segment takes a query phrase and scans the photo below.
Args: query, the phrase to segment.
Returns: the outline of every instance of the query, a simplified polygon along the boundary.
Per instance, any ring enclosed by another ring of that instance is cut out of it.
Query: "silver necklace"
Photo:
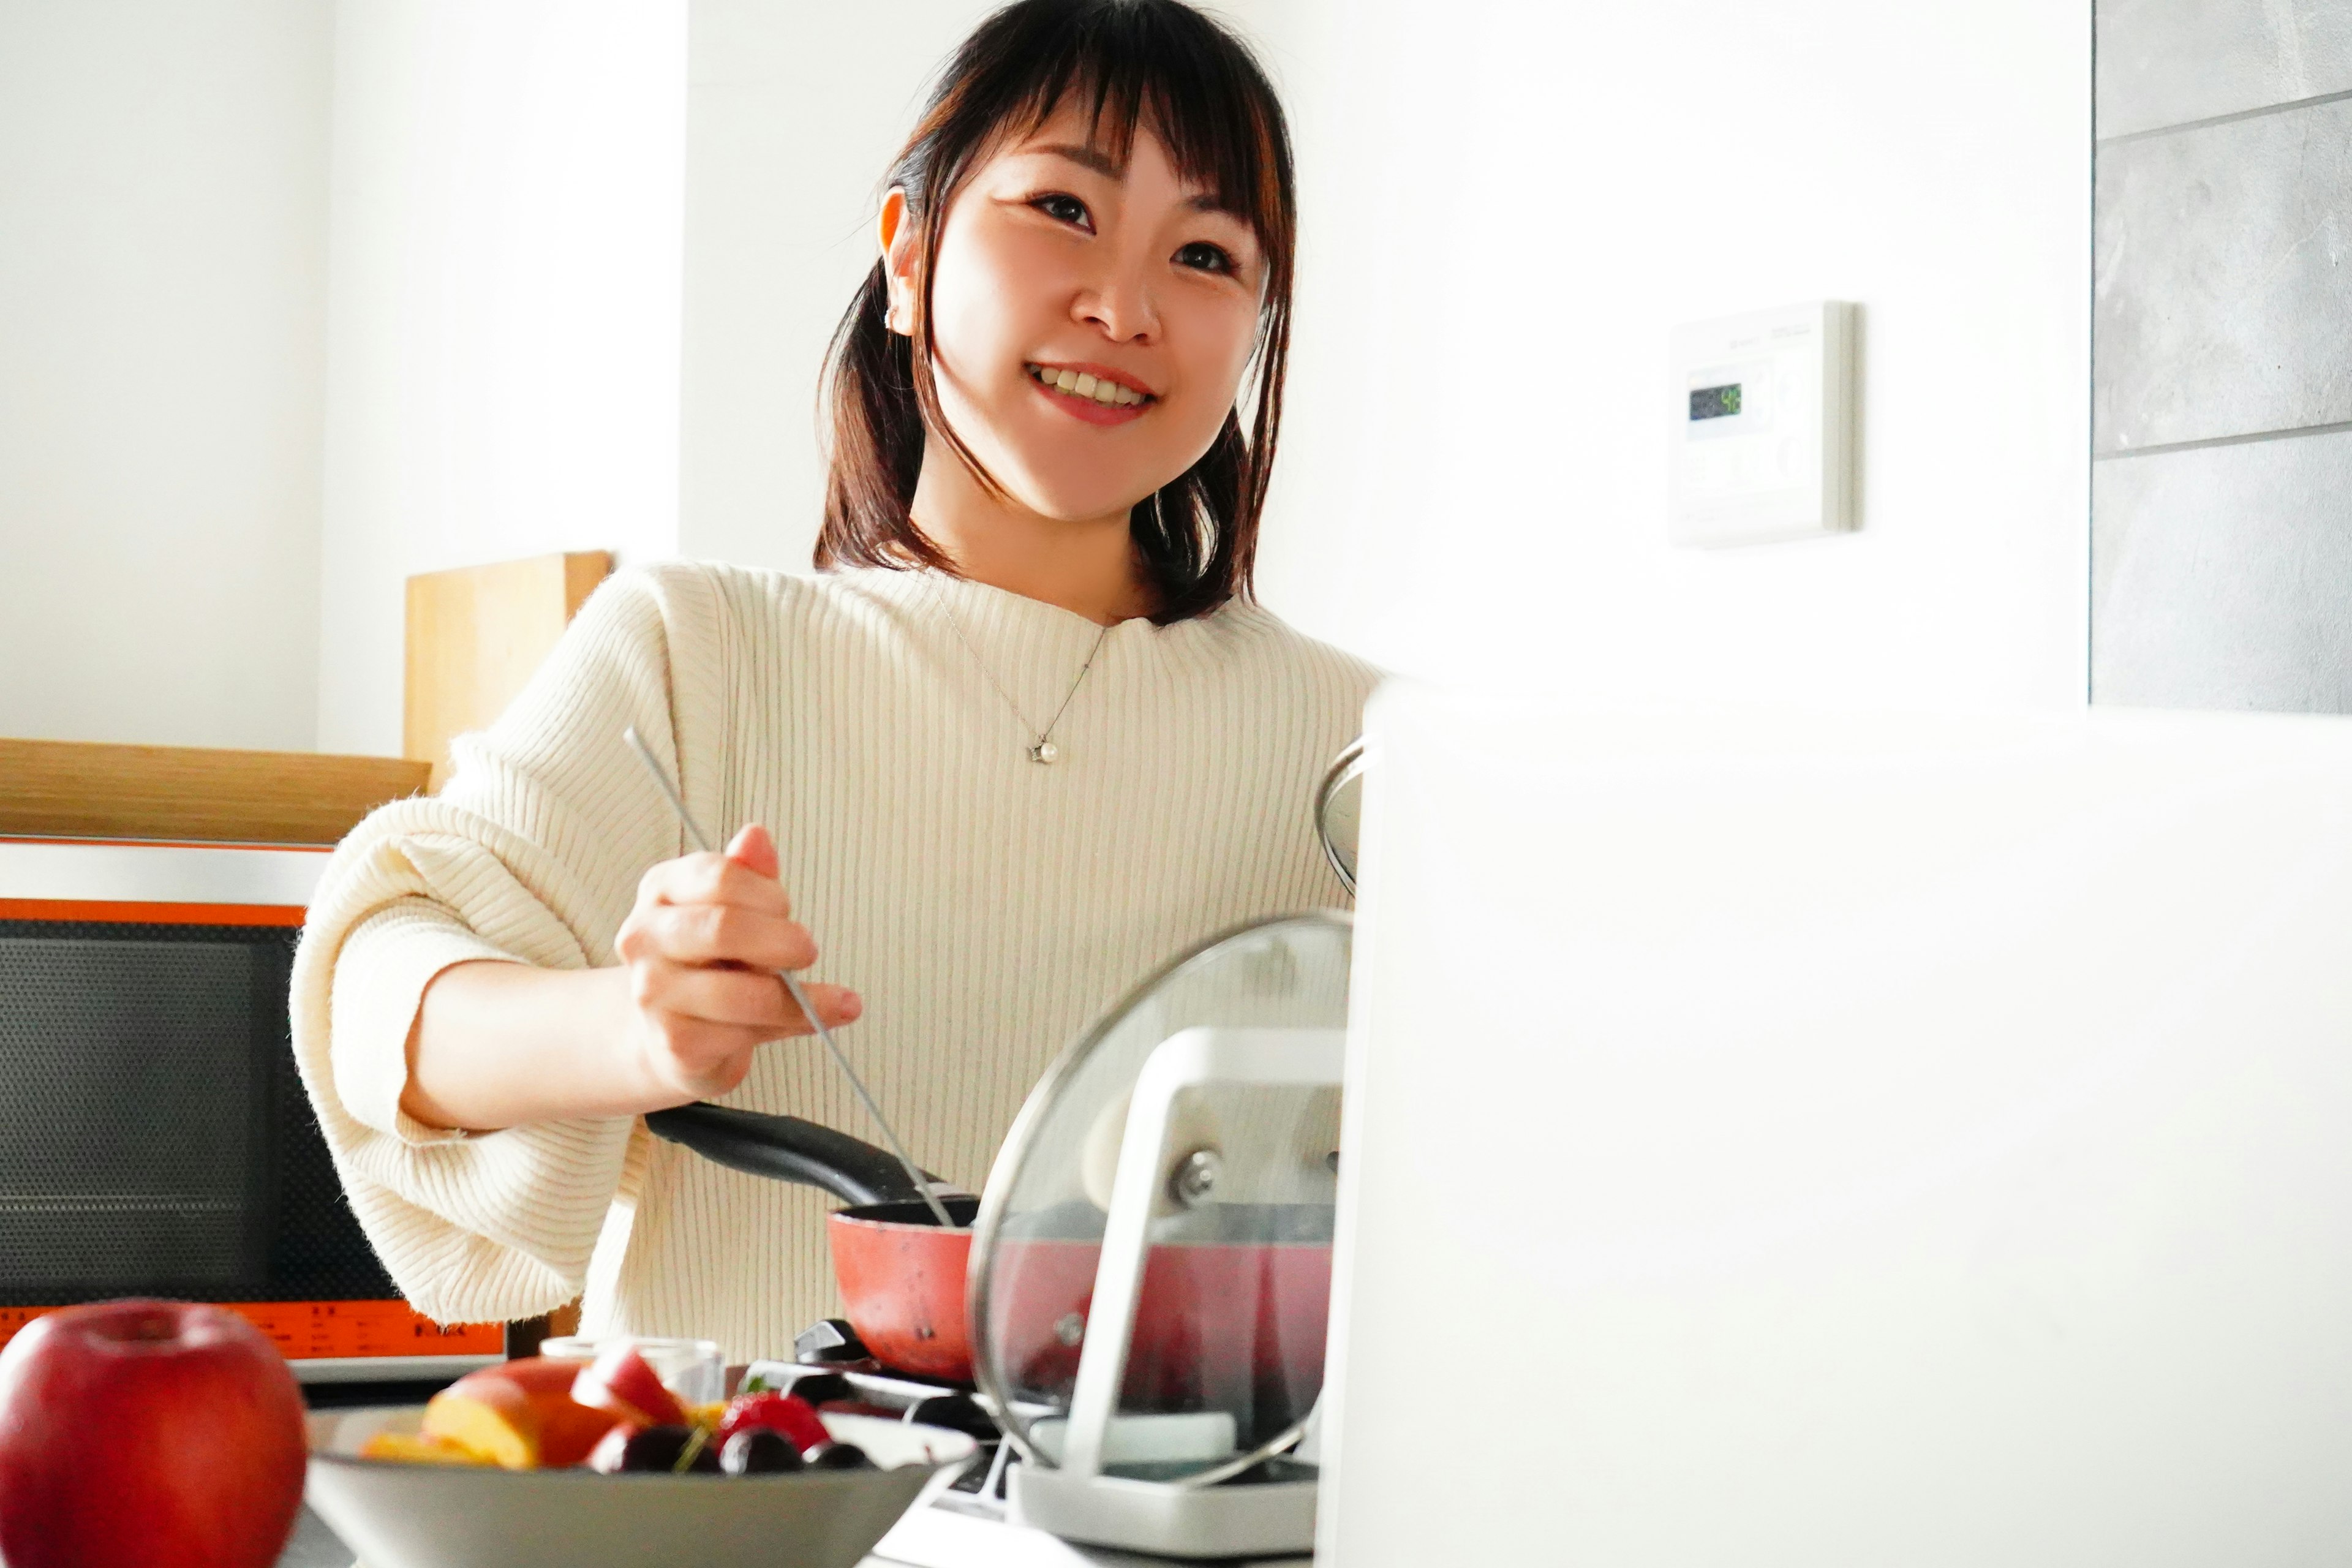
[[[1060,750],[1049,738],[1097,658],[1110,626],[1100,627],[1086,660],[1051,719],[1042,729],[1034,728],[964,630],[954,607],[941,590],[939,600],[958,638],[982,673],[1025,731],[1033,731],[1034,738],[1026,749],[1029,761],[1039,765],[1050,765],[1058,760]]]

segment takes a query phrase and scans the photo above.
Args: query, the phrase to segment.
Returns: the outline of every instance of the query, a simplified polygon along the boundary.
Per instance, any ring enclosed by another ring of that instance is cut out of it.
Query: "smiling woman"
[[[918,1162],[974,1184],[1033,1083],[1064,1042],[1160,961],[1230,925],[1345,900],[1312,831],[1315,784],[1358,725],[1373,671],[1297,634],[1252,601],[1252,560],[1281,409],[1294,233],[1291,165],[1280,105],[1244,47],[1180,0],[1023,0],[988,19],[952,58],[877,202],[876,261],[832,351],[834,471],[814,577],[680,563],[621,573],[590,599],[544,670],[488,733],[459,739],[446,790],[372,816],[341,847],[311,910],[294,980],[296,1052],[354,1207],[402,1289],[444,1321],[529,1316],[584,1292],[583,1328],[717,1339],[735,1360],[788,1352],[795,1331],[832,1309],[819,1200],[653,1142],[640,1117],[701,1098],[865,1131],[858,1105],[824,1055],[773,1044],[812,1030],[775,972],[810,968],[809,1004],[841,1040]],[[670,813],[621,741],[628,727],[646,740],[698,821],[735,833],[724,854],[685,854]]]
[[[1249,594],[1258,524],[1276,444],[1286,360],[1295,226],[1292,160],[1279,100],[1245,50],[1205,18],[1178,5],[1014,5],[980,28],[950,65],[930,109],[890,171],[879,224],[882,254],[838,329],[834,353],[835,459],[817,562],[946,567],[984,554],[1016,571],[1051,558],[1056,577],[1126,577],[1119,610],[1170,623]],[[1253,359],[1257,366],[1249,437],[1235,396]],[[1073,442],[1069,418],[1120,435]]]

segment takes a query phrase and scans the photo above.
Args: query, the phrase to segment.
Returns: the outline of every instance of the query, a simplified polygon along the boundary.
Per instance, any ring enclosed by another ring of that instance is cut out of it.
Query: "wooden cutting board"
[[[414,576],[407,580],[404,755],[430,765],[432,789],[446,782],[451,738],[486,727],[502,712],[551,651],[572,616],[613,567],[608,552],[583,552],[552,554]]]

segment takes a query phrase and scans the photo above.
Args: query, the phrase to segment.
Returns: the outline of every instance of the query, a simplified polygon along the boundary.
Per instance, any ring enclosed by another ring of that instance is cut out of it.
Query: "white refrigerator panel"
[[[1535,713],[1391,687],[1373,705],[1351,1039],[1320,1561],[1337,1568],[1590,1562],[1616,1568],[2288,1564],[2352,1558],[2352,721],[2116,712],[2032,719],[1646,718]]]

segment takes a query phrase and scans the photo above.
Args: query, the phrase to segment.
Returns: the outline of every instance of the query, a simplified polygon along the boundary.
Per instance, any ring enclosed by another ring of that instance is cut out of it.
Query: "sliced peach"
[[[508,1469],[537,1468],[541,1458],[541,1420],[525,1390],[513,1381],[487,1379],[475,1373],[437,1394],[428,1402],[422,1425],[424,1436],[457,1444]]]
[[[435,1396],[427,1405],[424,1431],[472,1447],[509,1468],[563,1468],[580,1464],[615,1422],[612,1415],[579,1405],[571,1398],[571,1387],[580,1370],[577,1363],[530,1358],[497,1364],[467,1374]]]
[[[360,1449],[361,1458],[404,1462],[477,1466],[492,1466],[496,1461],[445,1437],[418,1434],[380,1433],[369,1438]]]
[[[576,1403],[571,1393],[579,1370],[579,1363],[534,1357],[503,1363],[468,1376],[504,1377],[522,1388],[540,1422],[540,1465],[543,1468],[564,1468],[583,1463],[595,1445],[616,1422],[614,1415]]]

